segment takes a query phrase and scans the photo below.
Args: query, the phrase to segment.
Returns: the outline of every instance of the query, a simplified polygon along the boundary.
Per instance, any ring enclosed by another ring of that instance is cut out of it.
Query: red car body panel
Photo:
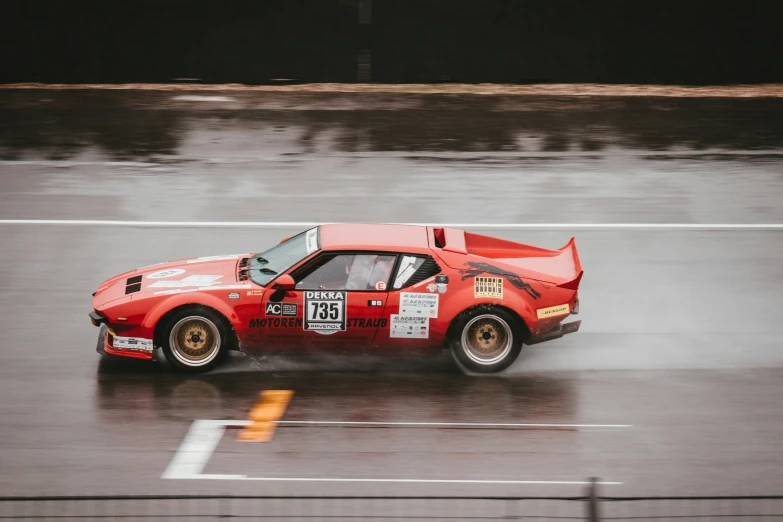
[[[181,306],[197,304],[210,307],[224,316],[235,332],[240,350],[291,353],[316,350],[381,353],[433,353],[442,350],[450,324],[461,312],[480,305],[501,306],[518,315],[528,328],[531,339],[557,328],[575,310],[582,269],[573,237],[562,249],[550,250],[454,229],[406,225],[364,224],[335,224],[318,226],[318,250],[308,255],[283,273],[293,275],[325,252],[336,251],[360,253],[364,251],[397,255],[397,263],[385,290],[345,291],[345,329],[329,335],[304,329],[304,290],[288,290],[279,302],[271,299],[278,274],[263,287],[249,279],[239,280],[239,263],[255,254],[242,254],[178,260],[129,271],[104,281],[93,296],[93,308],[110,330],[103,346],[106,354],[152,359],[152,347],[160,344],[155,329],[167,313]],[[421,336],[397,337],[390,333],[394,315],[399,322],[406,312],[401,299],[412,299],[421,297],[437,304],[437,314],[427,318],[427,327],[419,326]],[[391,288],[403,254],[430,256],[440,268],[439,273],[401,289]],[[488,279],[496,288],[485,294],[483,285]]]

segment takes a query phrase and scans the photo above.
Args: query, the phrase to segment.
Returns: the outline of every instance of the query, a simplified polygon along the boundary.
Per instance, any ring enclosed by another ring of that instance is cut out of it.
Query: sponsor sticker
[[[127,337],[121,337],[115,336],[113,342],[113,348],[118,349],[136,351],[149,352],[153,352],[153,341],[150,339]]]
[[[257,289],[255,290],[249,290],[247,293],[248,296],[262,296],[264,292],[265,291]]]
[[[314,331],[318,333],[327,335],[346,330],[346,291],[304,291],[304,313],[305,317],[304,326],[304,331]]]
[[[429,318],[425,317],[406,316],[395,314],[391,314],[390,319],[390,338],[404,338],[427,339],[429,336]]]
[[[441,284],[439,283],[435,286],[437,286],[437,289],[438,293],[443,294],[445,294],[447,291],[447,284]]]
[[[149,287],[173,288],[190,287],[203,287],[216,285],[218,280],[224,276],[218,275],[191,275],[181,280],[163,280],[150,284]]]
[[[376,318],[374,319],[370,318],[349,318],[346,325],[350,328],[385,328],[387,324],[387,318]]]
[[[233,254],[229,255],[222,255],[202,257],[197,258],[188,260],[187,261],[188,264],[208,262],[215,261],[236,259],[240,257],[247,256],[250,254]]]
[[[435,282],[438,284],[448,284],[449,280],[448,276],[444,274],[440,274],[435,277]]]
[[[301,328],[303,324],[302,318],[284,317],[279,318],[271,317],[269,318],[251,318],[249,325],[252,328]]]
[[[437,292],[438,288],[438,285],[435,283],[431,283],[426,286],[426,290],[431,293],[433,293]]]
[[[467,268],[458,270],[462,276],[462,280],[469,278],[475,278],[474,283],[477,292],[480,285],[483,289],[487,279],[499,279],[497,276],[501,275],[516,288],[525,291],[531,298],[535,300],[541,297],[540,293],[518,275],[487,263],[481,262],[467,262],[463,265]],[[486,278],[480,274],[494,274],[496,277]],[[500,280],[499,285],[502,293],[502,288],[503,284]],[[490,295],[482,295],[482,297],[495,297]],[[543,283],[539,282],[544,288],[548,287]],[[478,282],[479,277],[485,281]],[[498,298],[503,299],[501,294]],[[475,297],[481,296],[477,295]]]
[[[386,290],[386,282],[380,281],[375,283],[375,289],[381,291]]]
[[[195,292],[201,290],[198,288],[191,288],[187,289],[179,288],[174,289],[166,290],[159,291],[155,291],[153,295],[167,295],[183,293],[190,292]]]
[[[306,250],[307,256],[319,250],[318,237],[318,229],[317,227],[307,231],[305,236],[306,242]]]
[[[268,316],[294,316],[294,317],[298,315],[298,305],[295,303],[279,303],[268,302],[265,307],[265,315]]]
[[[240,298],[240,294],[236,292],[234,292],[228,294],[228,299],[233,300],[235,300]]]
[[[567,315],[570,314],[570,309],[568,304],[565,304],[539,309],[537,311],[537,317],[541,319],[563,315]]]
[[[224,290],[243,289],[251,288],[251,284],[228,284],[230,285],[208,286],[199,288],[199,290]]]
[[[474,279],[474,298],[490,298],[503,299],[503,278],[476,276]]]
[[[383,306],[383,301],[381,300],[368,300],[368,302],[367,306],[372,307],[379,307]]]
[[[438,313],[439,295],[432,293],[425,293],[403,292],[400,295],[400,302],[399,315],[407,317],[415,317],[438,318]]]
[[[186,271],[183,269],[166,269],[149,274],[146,278],[153,279],[159,279],[183,274]]]

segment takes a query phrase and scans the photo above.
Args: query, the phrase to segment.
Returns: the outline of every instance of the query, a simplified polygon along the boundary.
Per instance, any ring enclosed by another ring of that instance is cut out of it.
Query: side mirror
[[[273,286],[274,289],[285,290],[291,290],[295,289],[295,282],[293,278],[288,274],[284,274],[277,278]]]

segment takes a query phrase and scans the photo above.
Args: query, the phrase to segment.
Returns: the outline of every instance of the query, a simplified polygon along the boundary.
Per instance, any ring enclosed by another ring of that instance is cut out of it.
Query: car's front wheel
[[[504,309],[493,307],[482,306],[468,312],[457,318],[451,329],[450,342],[452,352],[460,364],[468,370],[479,373],[490,373],[502,371],[512,364],[517,358],[521,350],[523,342],[523,328],[520,328],[518,319]]]
[[[228,330],[222,317],[212,310],[202,307],[191,307],[175,312],[168,320],[166,330],[161,338],[162,349],[169,363],[179,370],[196,373],[209,371],[222,362],[228,352],[230,339]]]

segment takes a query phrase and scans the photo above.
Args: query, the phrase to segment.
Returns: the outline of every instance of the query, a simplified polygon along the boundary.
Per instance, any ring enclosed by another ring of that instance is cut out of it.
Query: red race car
[[[448,347],[464,369],[476,372],[496,372],[507,368],[517,357],[523,345],[550,340],[578,330],[580,321],[561,324],[569,315],[578,313],[578,286],[583,273],[573,238],[562,249],[549,250],[450,228],[381,224],[335,224],[318,226],[294,236],[261,253],[192,258],[133,270],[104,281],[93,295],[92,324],[107,328],[99,353],[152,360],[154,348],[160,347],[173,368],[198,373],[215,368],[231,350],[294,353],[315,350],[331,350],[344,353],[435,354]]]

